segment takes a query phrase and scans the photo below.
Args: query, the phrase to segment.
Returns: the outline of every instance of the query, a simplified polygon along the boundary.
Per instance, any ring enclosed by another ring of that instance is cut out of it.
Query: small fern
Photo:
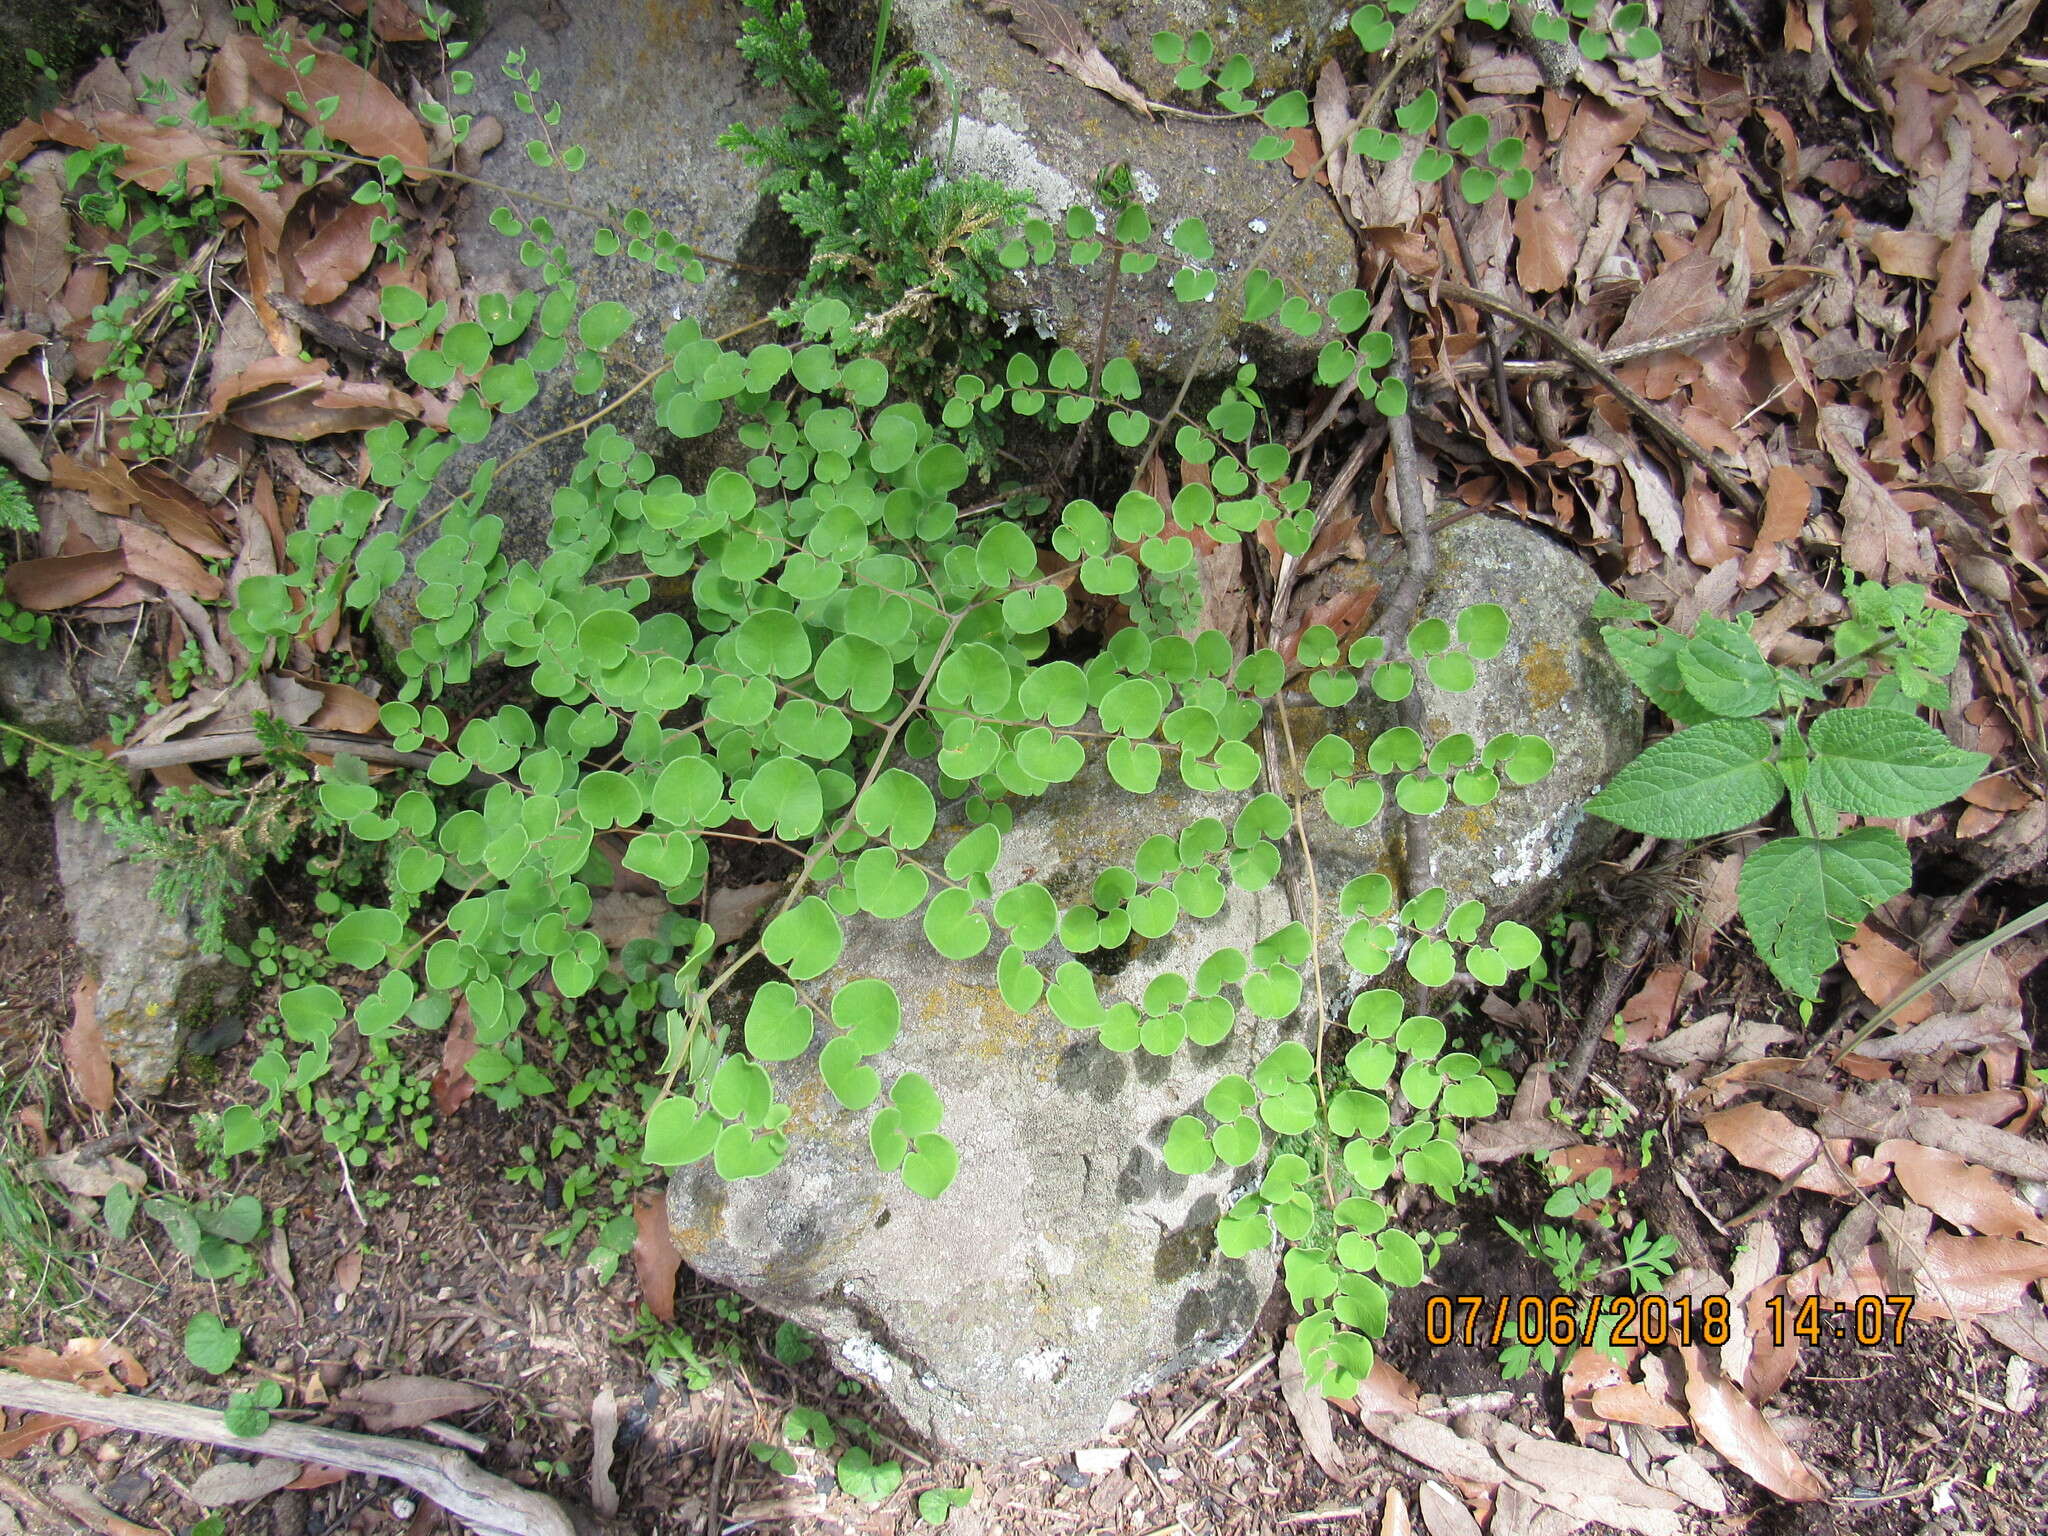
[[[792,323],[819,299],[837,299],[846,309],[823,337],[840,349],[879,357],[913,386],[938,387],[994,358],[994,337],[974,334],[974,320],[987,318],[1000,241],[1030,205],[1028,196],[980,176],[948,179],[912,143],[918,101],[931,79],[928,69],[877,57],[864,102],[850,105],[818,58],[803,5],[794,0],[784,9],[774,0],[747,0],[739,48],[763,85],[786,90],[794,100],[778,122],[758,129],[736,124],[718,140],[754,165],[770,168],[764,184],[812,247],[812,262],[782,320]]]

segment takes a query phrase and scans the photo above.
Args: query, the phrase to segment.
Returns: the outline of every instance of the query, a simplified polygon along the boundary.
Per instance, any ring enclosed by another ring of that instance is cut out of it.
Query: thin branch
[[[1760,512],[1755,493],[1718,462],[1709,451],[1667,417],[1656,405],[1623,382],[1597,352],[1549,321],[1512,302],[1461,284],[1443,282],[1437,286],[1441,296],[1505,318],[1544,338],[1623,402],[1668,449],[1699,464],[1725,498],[1751,517]]]
[[[258,1436],[236,1436],[227,1429],[221,1412],[193,1405],[133,1396],[104,1397],[77,1387],[0,1370],[0,1406],[49,1413],[127,1431],[205,1443],[248,1454],[307,1461],[401,1481],[483,1536],[576,1536],[570,1518],[553,1499],[482,1470],[457,1450],[432,1448],[413,1441],[275,1422]]]

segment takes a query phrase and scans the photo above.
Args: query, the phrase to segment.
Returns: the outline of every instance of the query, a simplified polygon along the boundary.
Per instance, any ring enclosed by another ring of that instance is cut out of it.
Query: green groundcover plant
[[[1849,580],[1850,618],[1831,633],[1836,662],[1815,673],[1768,663],[1744,622],[1702,616],[1690,637],[1650,622],[1647,606],[1605,594],[1598,611],[1607,647],[1647,697],[1682,728],[1646,750],[1589,803],[1591,813],[1643,834],[1691,840],[1733,832],[1766,819],[1788,802],[1794,833],[1770,838],[1742,862],[1737,906],[1761,956],[1787,990],[1812,1001],[1844,942],[1872,911],[1910,886],[1912,869],[1905,840],[1890,826],[1842,826],[1843,817],[1907,818],[1933,810],[1957,798],[1983,775],[1988,757],[1956,747],[1916,711],[1948,703],[1944,679],[1958,664],[1964,619],[1929,605],[1925,588],[1910,583],[1891,587]],[[1828,684],[1885,669],[1864,706],[1824,707]]]
[[[379,777],[346,754],[318,777],[319,813],[382,856],[385,896],[336,912],[324,935],[335,973],[283,992],[285,1035],[256,1064],[266,1100],[221,1133],[228,1152],[255,1147],[288,1100],[310,1111],[344,1017],[376,1053],[467,1010],[486,1089],[541,1091],[521,1037],[552,1011],[599,1007],[654,1041],[640,1158],[658,1168],[706,1159],[729,1180],[769,1173],[789,1146],[771,1067],[808,1058],[845,1111],[867,1115],[873,1157],[921,1198],[944,1199],[958,1166],[938,1095],[918,1073],[884,1076],[890,1043],[924,1024],[846,951],[849,918],[914,923],[939,960],[996,954],[1003,1002],[1157,1058],[1308,1009],[1325,1024],[1316,935],[1300,921],[1124,996],[1089,963],[1137,938],[1155,939],[1277,879],[1301,819],[1260,746],[1277,699],[1299,689],[1327,708],[1468,689],[1509,637],[1495,604],[1346,642],[1322,625],[1301,634],[1294,660],[1192,626],[1200,600],[1195,538],[1307,552],[1315,520],[1248,362],[1207,406],[1145,407],[1138,372],[1113,351],[975,341],[968,366],[934,369],[933,315],[975,314],[1002,269],[1109,260],[1133,276],[1172,262],[1174,298],[1322,340],[1315,376],[1397,416],[1409,406],[1393,347],[1356,288],[1316,306],[1259,265],[1226,277],[1201,218],[1160,227],[1128,194],[993,233],[986,216],[1020,209],[1001,189],[940,182],[902,138],[917,72],[877,66],[858,110],[799,58],[803,15],[751,2],[750,59],[791,86],[798,109],[774,130],[733,130],[732,146],[777,165],[785,201],[832,261],[767,336],[670,325],[660,366],[635,380],[613,376],[636,315],[617,301],[584,302],[577,274],[596,262],[640,261],[702,281],[704,261],[633,209],[572,252],[545,215],[495,214],[540,286],[518,296],[481,295],[471,318],[400,284],[383,289],[380,310],[415,382],[462,390],[444,432],[395,422],[366,435],[369,486],[314,498],[278,572],[241,581],[231,625],[259,668],[343,611],[362,614],[409,577],[417,614],[380,719],[399,750],[431,754],[429,768]],[[1162,1154],[1179,1172],[1242,1171],[1216,1238],[1236,1258],[1280,1240],[1310,1380],[1343,1396],[1369,1371],[1392,1287],[1419,1285],[1439,1239],[1394,1225],[1389,1187],[1402,1180],[1450,1198],[1466,1177],[1457,1124],[1496,1112],[1504,1078],[1411,1001],[1464,976],[1495,986],[1539,960],[1536,935],[1438,889],[1404,892],[1378,874],[1342,890],[1339,947],[1355,978],[1404,978],[1357,993],[1333,1050],[1286,1040],[1171,1125]],[[1531,735],[1427,735],[1412,726],[1294,743],[1308,791],[1340,828],[1486,803],[1549,773],[1551,748]],[[1021,803],[1075,777],[1094,756],[1127,792],[1187,791],[1190,815],[1065,906],[1034,879],[995,885],[1002,844]],[[546,555],[513,560],[489,501],[497,460],[444,487],[449,458],[531,404],[552,369],[588,396],[646,395],[659,440],[636,443],[593,409],[580,462],[552,496]],[[1120,447],[1171,450],[1208,474],[1164,501],[1142,491],[1050,503],[987,481],[985,448],[1007,428],[1089,433],[1098,425]],[[800,863],[753,944],[723,955],[694,910],[717,839],[778,844]],[[1444,125],[1428,92],[1395,113],[1424,180],[1467,162],[1457,186],[1469,201],[1528,190],[1520,142],[1469,116]],[[1255,159],[1308,119],[1300,91],[1255,107],[1245,70],[1200,35],[1154,40],[1189,89],[1262,119]],[[613,874],[600,834],[675,907],[656,937],[611,952],[591,918]],[[1564,30],[1586,50],[1655,51],[1637,5],[1593,17],[1575,0]],[[557,145],[538,77],[517,54],[504,66],[535,126],[526,153],[572,175],[584,156]],[[1089,652],[1053,637],[1080,595],[1120,602],[1133,623]],[[526,700],[463,718],[444,700],[488,666],[522,676]],[[360,202],[395,207],[403,166],[327,153]],[[731,1027],[712,1004],[758,958],[777,968]],[[931,850],[941,802],[957,802],[973,829],[940,855]],[[1370,6],[1352,24],[1368,51],[1392,46],[1395,26]],[[667,466],[710,441],[720,466],[687,478]],[[1383,160],[1395,136],[1367,125],[1354,145]],[[879,208],[880,228],[848,234],[848,209]],[[1470,4],[1471,18],[1498,27],[1506,7]]]

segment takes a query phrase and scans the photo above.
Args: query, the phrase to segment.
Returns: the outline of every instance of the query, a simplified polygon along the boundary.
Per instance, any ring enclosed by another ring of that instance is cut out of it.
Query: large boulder
[[[893,13],[912,50],[940,64],[951,87],[936,99],[926,148],[937,164],[1027,190],[1056,227],[1069,205],[1082,204],[1106,213],[1092,187],[1100,171],[1126,164],[1164,247],[1164,230],[1186,216],[1202,216],[1215,244],[1215,256],[1202,264],[1221,275],[1215,305],[1227,306],[1220,345],[1206,346],[1215,309],[1176,302],[1168,286],[1181,261],[1171,255],[1146,276],[1121,278],[1107,321],[1108,343],[1147,375],[1172,380],[1197,357],[1203,377],[1235,369],[1246,350],[1277,383],[1296,379],[1311,367],[1319,346],[1268,318],[1247,328],[1235,317],[1243,274],[1254,263],[1284,277],[1290,290],[1319,305],[1354,283],[1353,241],[1328,195],[1315,186],[1299,186],[1282,163],[1250,163],[1245,154],[1262,130],[1252,124],[1144,117],[1046,61],[961,0],[901,0]],[[1075,268],[1062,256],[1049,264],[1028,269],[998,290],[999,303],[1059,342],[1092,357],[1101,328],[1110,262]],[[1192,14],[1217,9],[1183,0],[1144,0],[1096,9],[1118,13],[1118,28],[1141,43],[1147,63],[1154,30],[1185,27]],[[1310,0],[1277,7],[1302,14],[1305,39],[1308,13],[1328,9]],[[1260,27],[1263,46],[1287,29]]]
[[[99,820],[76,818],[67,807],[55,812],[59,877],[76,940],[97,983],[95,1005],[98,1024],[124,1089],[142,1095],[161,1093],[175,1068],[188,1029],[210,1022],[243,983],[243,973],[225,958],[203,953],[189,911],[167,912],[152,893],[158,869],[151,860],[131,856]]]
[[[473,468],[485,458],[508,460],[514,451],[595,412],[661,358],[661,340],[673,322],[692,317],[711,335],[759,318],[780,302],[798,254],[782,213],[759,194],[762,175],[715,141],[732,123],[772,120],[784,107],[780,97],[759,92],[734,45],[739,28],[733,8],[662,0],[624,0],[600,6],[562,7],[553,0],[503,0],[488,7],[489,25],[468,55],[478,85],[463,110],[500,119],[505,141],[481,160],[482,185],[467,193],[453,220],[458,265],[467,283],[480,291],[513,292],[539,285],[539,272],[520,263],[520,244],[490,226],[496,208],[546,217],[571,251],[583,303],[617,300],[639,321],[614,355],[604,392],[578,395],[566,367],[542,376],[538,398],[514,417],[499,420],[481,443],[458,451],[442,471],[431,507],[468,486]],[[568,484],[583,451],[584,434],[568,432],[509,464],[495,479],[485,510],[506,520],[502,549],[509,560],[546,558],[553,492]],[[629,257],[592,254],[599,221],[558,203],[609,215],[603,224],[622,234],[623,213],[635,207],[696,250],[743,265],[711,265],[703,284]],[[372,615],[380,641],[396,650],[419,621],[410,577],[381,598]],[[605,419],[643,445],[660,443],[646,391]],[[589,157],[580,172],[536,164],[525,146],[543,135],[556,149],[579,144]],[[539,112],[561,103],[560,124],[544,129],[515,99],[527,89],[500,68],[510,56],[540,84],[530,95]],[[425,529],[408,547],[415,555],[434,534]]]
[[[844,1112],[818,1081],[816,1052],[774,1070],[778,1096],[792,1108],[788,1158],[769,1176],[726,1184],[705,1163],[678,1171],[669,1209],[678,1247],[698,1273],[820,1333],[841,1365],[871,1381],[932,1443],[977,1460],[1046,1453],[1096,1438],[1117,1399],[1235,1348],[1253,1326],[1274,1272],[1270,1254],[1236,1264],[1216,1254],[1210,1229],[1254,1169],[1186,1179],[1166,1170],[1159,1151],[1173,1117],[1194,1110],[1210,1084],[1268,1051],[1282,1032],[1243,1015],[1223,1043],[1166,1057],[1116,1053],[1062,1026],[1044,1005],[1020,1018],[1001,1000],[993,949],[966,963],[942,961],[914,923],[851,919],[843,964],[809,987],[821,999],[861,976],[886,978],[903,1001],[904,1026],[894,1045],[872,1061],[885,1084],[913,1070],[932,1082],[960,1157],[958,1180],[935,1202],[907,1194],[896,1176],[878,1174],[867,1143],[869,1114]],[[1476,520],[1448,532],[1426,612],[1448,616],[1472,601],[1507,605],[1516,631],[1472,695],[1428,700],[1432,728],[1540,731],[1554,744],[1560,768],[1545,787],[1506,794],[1483,814],[1449,813],[1434,875],[1503,909],[1531,910],[1599,840],[1580,810],[1585,797],[1635,750],[1641,711],[1597,643],[1588,616],[1596,583],[1572,555],[1537,532],[1508,521]],[[1018,807],[993,886],[1039,879],[1062,906],[1081,901],[1102,867],[1131,863],[1142,840],[1208,814],[1229,820],[1244,797],[1166,791],[1139,797],[1116,787],[1097,758],[1073,781]],[[1248,944],[1288,922],[1287,898],[1279,883],[1256,895],[1236,891],[1221,912],[1097,966],[1103,1001],[1136,1000],[1156,974],[1192,971],[1215,947]],[[1320,887],[1330,895],[1351,874],[1399,864],[1381,827],[1346,832],[1316,819]],[[933,867],[968,826],[955,806],[922,856]],[[1035,957],[1044,971],[1066,957],[1055,945]]]

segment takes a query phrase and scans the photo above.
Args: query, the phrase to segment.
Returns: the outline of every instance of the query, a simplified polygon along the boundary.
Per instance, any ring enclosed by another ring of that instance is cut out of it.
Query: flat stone
[[[903,1032],[873,1064],[885,1086],[906,1071],[922,1072],[937,1092],[961,1162],[957,1182],[935,1203],[906,1192],[896,1175],[878,1173],[866,1139],[871,1112],[844,1112],[818,1079],[815,1053],[771,1069],[781,1101],[791,1106],[788,1158],[769,1176],[724,1184],[706,1163],[679,1170],[670,1189],[670,1217],[682,1254],[698,1273],[818,1332],[840,1365],[871,1381],[935,1446],[978,1460],[1051,1453],[1095,1440],[1117,1400],[1235,1348],[1251,1329],[1274,1274],[1270,1253],[1236,1264],[1214,1252],[1212,1223],[1248,1185],[1249,1168],[1187,1180],[1165,1169],[1159,1150],[1174,1116],[1193,1111],[1218,1076],[1245,1069],[1282,1037],[1280,1027],[1243,1016],[1224,1043],[1163,1058],[1116,1054],[1060,1024],[1044,1005],[1020,1018],[1000,999],[993,946],[978,958],[949,963],[928,947],[914,918],[891,923],[851,918],[843,964],[805,989],[822,1002],[859,976],[888,979],[904,1005]],[[1543,732],[1556,750],[1559,768],[1542,786],[1508,790],[1486,811],[1439,815],[1433,877],[1505,914],[1534,912],[1606,837],[1580,807],[1640,740],[1640,707],[1598,644],[1589,616],[1596,581],[1569,551],[1514,521],[1477,518],[1446,531],[1425,613],[1450,617],[1469,602],[1500,602],[1512,615],[1511,641],[1468,695],[1424,695],[1431,730]],[[1103,866],[1131,862],[1144,838],[1209,814],[1228,821],[1247,797],[1167,788],[1139,797],[1116,786],[1096,753],[1078,778],[1016,808],[993,888],[1038,879],[1063,907],[1080,901]],[[1159,973],[1191,974],[1215,947],[1248,947],[1290,920],[1283,882],[1256,894],[1233,890],[1223,911],[1128,952],[1097,985],[1104,1001],[1136,1000]],[[1330,959],[1341,933],[1335,894],[1354,874],[1402,867],[1383,824],[1347,832],[1315,811],[1309,819]],[[1371,712],[1296,712],[1301,750],[1326,728],[1365,733]],[[935,868],[968,824],[956,804],[920,857]],[[1046,973],[1067,956],[1054,944],[1034,957]],[[736,1034],[747,1000],[727,1003]]]
[[[157,872],[154,862],[129,855],[98,820],[80,820],[62,806],[55,813],[59,876],[76,940],[98,982],[97,1020],[125,1091],[146,1095],[162,1092],[176,1066],[187,1030],[209,1021],[243,983],[243,973],[225,958],[202,953],[188,913],[167,913],[150,892]]]
[[[1106,320],[1109,345],[1147,375],[1172,384],[1198,355],[1197,376],[1210,377],[1239,367],[1242,352],[1260,363],[1263,383],[1287,383],[1303,375],[1334,330],[1306,340],[1270,318],[1248,327],[1237,321],[1243,275],[1254,264],[1283,277],[1289,288],[1319,306],[1354,283],[1353,239],[1324,191],[1298,184],[1283,163],[1250,163],[1245,154],[1263,130],[1255,124],[1138,117],[1132,110],[1046,62],[999,25],[954,0],[901,0],[894,13],[914,50],[942,64],[958,95],[957,120],[942,90],[934,106],[925,152],[956,174],[979,174],[1028,191],[1058,231],[1067,206],[1081,203],[1106,213],[1092,186],[1100,170],[1126,163],[1166,254],[1150,275],[1121,278]],[[1079,268],[1066,261],[1064,237],[1054,262],[1016,274],[996,291],[998,306],[1089,358],[1102,328],[1110,261]],[[1165,247],[1165,229],[1189,215],[1203,217],[1217,252],[1205,265],[1221,277],[1214,303],[1183,305],[1172,297],[1169,281],[1183,262]],[[1118,13],[1120,31],[1142,42],[1147,64],[1153,30],[1185,27],[1188,16],[1215,8],[1185,1],[1144,0],[1095,10]],[[1278,7],[1302,16],[1328,8],[1310,0]],[[1218,305],[1226,317],[1218,346],[1207,343]],[[1281,32],[1248,18],[1244,30],[1270,40]]]
[[[600,409],[662,358],[661,340],[674,321],[693,317],[711,335],[754,320],[779,304],[796,251],[785,218],[758,190],[762,175],[715,141],[732,123],[773,120],[783,101],[757,90],[736,47],[736,9],[670,0],[623,0],[599,6],[559,6],[552,0],[507,0],[488,6],[489,27],[467,56],[478,85],[461,110],[499,118],[505,141],[482,158],[480,176],[497,185],[468,192],[453,219],[458,265],[466,281],[480,291],[514,292],[539,285],[539,272],[519,262],[519,246],[489,225],[496,207],[548,218],[573,255],[582,306],[610,299],[631,308],[638,323],[613,351],[605,388],[591,397],[575,393],[567,367],[542,375],[539,395],[524,411],[496,422],[484,440],[451,456],[427,511],[468,486],[473,469],[486,458],[508,459],[514,451]],[[554,490],[568,484],[583,451],[583,433],[572,433],[545,443],[498,473],[484,509],[506,521],[502,549],[508,561],[545,559]],[[549,204],[565,201],[612,216],[604,223],[619,233],[624,212],[637,206],[696,250],[779,272],[754,272],[712,264],[702,285],[621,254],[606,259],[592,254],[599,220]],[[377,603],[371,618],[386,648],[401,648],[417,622],[416,583],[409,576]],[[645,447],[683,457],[686,446],[655,429],[650,394],[644,392],[605,419]],[[540,76],[533,103],[541,111],[562,103],[560,126],[543,130],[513,99],[520,89],[499,67],[517,49],[525,51],[521,70]],[[544,133],[557,152],[573,142],[589,154],[579,173],[533,163],[525,145]],[[427,528],[407,545],[413,555],[434,536]]]

